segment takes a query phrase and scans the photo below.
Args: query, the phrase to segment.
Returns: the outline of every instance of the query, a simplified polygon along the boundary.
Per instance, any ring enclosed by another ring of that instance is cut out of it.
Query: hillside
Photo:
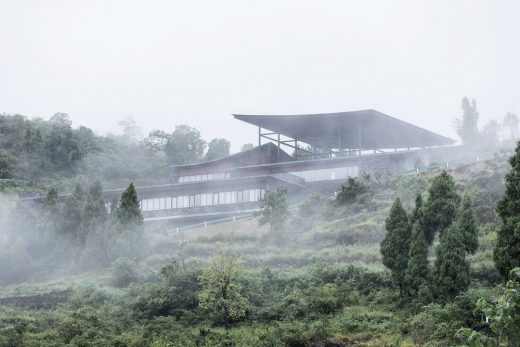
[[[425,192],[439,170],[394,177],[377,176],[368,178],[369,190],[352,203],[338,206],[331,198],[309,200],[293,211],[282,233],[270,234],[267,226],[259,227],[256,219],[232,222],[179,232],[167,224],[151,223],[146,228],[144,241],[140,245],[142,257],[133,259],[123,258],[113,264],[110,271],[96,270],[77,275],[79,267],[77,261],[55,273],[28,276],[23,282],[0,287],[0,345],[55,346],[66,344],[78,346],[95,345],[150,346],[333,346],[360,345],[369,346],[422,344],[428,341],[436,346],[457,343],[452,334],[462,326],[477,327],[482,323],[470,313],[479,297],[491,298],[497,294],[495,285],[501,281],[492,262],[492,246],[498,221],[494,206],[503,193],[503,177],[508,168],[506,157],[497,157],[492,160],[450,168],[460,193],[468,193],[474,202],[479,230],[480,246],[477,253],[469,257],[471,265],[471,287],[451,304],[403,305],[392,286],[388,270],[382,265],[379,245],[385,234],[384,223],[393,200],[400,196],[406,209],[411,211],[416,194]],[[206,314],[197,304],[201,287],[197,279],[210,261],[219,255],[234,256],[244,269],[242,286],[248,301],[245,317],[233,320],[229,329],[225,329],[218,317]]]

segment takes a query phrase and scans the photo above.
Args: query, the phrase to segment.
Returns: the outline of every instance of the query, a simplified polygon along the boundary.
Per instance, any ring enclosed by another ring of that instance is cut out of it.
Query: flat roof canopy
[[[374,110],[357,111],[319,114],[291,115],[249,115],[233,114],[235,118],[296,140],[304,142],[314,146],[327,149],[331,148],[338,149],[375,149],[408,148],[450,145],[454,143],[453,139],[448,138]]]

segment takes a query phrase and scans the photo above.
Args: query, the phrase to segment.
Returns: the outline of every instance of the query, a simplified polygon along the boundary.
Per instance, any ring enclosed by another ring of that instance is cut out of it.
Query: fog
[[[146,1],[2,1],[0,5],[0,112],[22,114],[47,118],[57,112],[67,112],[75,124],[90,127],[101,133],[121,131],[117,121],[132,115],[145,132],[155,129],[173,130],[174,124],[187,124],[197,127],[205,138],[226,137],[231,141],[233,153],[243,144],[256,141],[256,129],[232,119],[231,113],[256,114],[288,114],[333,112],[372,108],[456,139],[450,124],[454,117],[460,116],[460,98],[466,96],[478,99],[482,125],[491,118],[501,119],[505,113],[517,111],[520,93],[518,89],[520,44],[516,37],[520,4],[514,1],[427,1],[332,1],[322,2],[300,1],[202,1],[196,2]]]

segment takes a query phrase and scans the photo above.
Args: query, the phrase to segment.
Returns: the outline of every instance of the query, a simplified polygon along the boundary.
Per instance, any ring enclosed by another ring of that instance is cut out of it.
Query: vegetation
[[[518,345],[518,297],[520,270],[514,269],[507,284],[502,283],[504,271],[508,273],[515,264],[517,217],[517,150],[508,164],[509,148],[477,163],[451,165],[446,171],[436,170],[401,176],[375,175],[346,180],[336,198],[323,198],[316,194],[303,199],[297,208],[289,207],[284,188],[266,192],[262,200],[262,213],[256,219],[238,221],[179,232],[166,223],[143,223],[135,187],[143,182],[140,175],[157,184],[166,160],[196,162],[205,157],[194,128],[183,127],[167,135],[156,131],[143,140],[132,122],[126,122],[124,136],[92,136],[93,146],[61,168],[44,168],[31,182],[24,160],[12,155],[24,137],[3,137],[0,158],[8,158],[8,177],[1,180],[4,193],[0,199],[0,346],[321,346],[474,345]],[[168,154],[166,144],[182,134],[194,141],[189,156]],[[20,205],[15,194],[43,191],[45,198],[41,210]],[[51,121],[4,116],[11,129],[16,118],[24,135],[27,127],[52,129]],[[127,189],[107,208],[101,198],[102,188],[123,181]],[[141,168],[134,159],[147,156]],[[64,126],[64,133],[75,134],[77,130]],[[59,192],[74,192],[64,199]]]

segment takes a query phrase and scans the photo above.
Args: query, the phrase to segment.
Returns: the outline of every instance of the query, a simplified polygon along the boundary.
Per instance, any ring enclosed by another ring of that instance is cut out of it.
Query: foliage
[[[367,192],[368,192],[369,188],[367,183],[361,181],[357,178],[349,177],[346,183],[341,186],[341,189],[336,198],[336,202],[342,204],[347,204],[355,202],[358,197]]]
[[[475,99],[470,102],[468,98],[464,97],[462,101],[461,107],[463,111],[463,115],[460,119],[456,119],[454,123],[454,127],[457,133],[461,138],[464,144],[474,144],[478,138],[478,125],[479,115],[477,109],[477,105]]]
[[[390,210],[390,214],[386,220],[386,227],[387,233],[381,244],[381,253],[383,257],[383,264],[391,270],[393,279],[395,283],[400,289],[401,296],[404,295],[405,287],[405,274],[407,267],[410,248],[411,229],[406,211],[405,211],[399,198],[396,198]]]
[[[137,280],[137,272],[135,268],[137,263],[129,259],[125,258],[119,258],[112,264],[111,271],[111,282],[113,286],[120,287],[126,287]]]
[[[418,298],[421,291],[423,292],[428,290],[429,269],[428,252],[428,245],[423,231],[420,227],[420,223],[414,223],[412,230],[412,236],[410,244],[410,249],[408,255],[408,261],[405,273],[405,280],[407,292],[413,297]]]
[[[122,225],[141,225],[143,222],[143,217],[141,213],[139,202],[135,188],[133,184],[134,183],[130,183],[127,189],[123,193],[121,197],[117,211],[117,218],[118,222]]]
[[[203,286],[203,290],[199,294],[199,303],[200,307],[211,312],[215,315],[217,322],[223,321],[227,327],[232,320],[244,317],[248,302],[242,291],[242,275],[243,277],[242,269],[236,259],[231,257],[219,256],[212,261],[208,269],[205,270],[199,278],[199,282]]]
[[[205,142],[201,137],[200,132],[196,129],[186,125],[177,125],[172,133],[167,137],[167,141],[164,147],[164,151],[170,163],[177,165],[188,164],[198,162],[201,158],[206,146]]]
[[[421,228],[425,231],[425,235],[428,242],[431,245],[437,232],[442,236],[443,231],[450,226],[456,216],[458,206],[460,202],[460,197],[455,188],[455,183],[453,177],[444,170],[441,174],[435,177],[428,191],[428,198],[424,205],[421,224]]]
[[[271,232],[275,231],[280,232],[289,215],[288,204],[286,200],[287,189],[284,187],[278,187],[276,190],[266,191],[264,197],[259,200],[259,210],[258,214],[260,215],[259,224],[262,225],[269,223]]]
[[[469,328],[462,328],[457,331],[455,336],[471,347],[487,346],[497,346],[504,343],[510,346],[516,346],[520,341],[520,268],[511,269],[510,275],[510,279],[505,286],[504,294],[495,302],[490,303],[482,298],[478,300],[474,313],[479,313],[485,316],[485,320],[492,332],[496,336],[488,336],[482,332],[475,331]]]
[[[497,239],[494,251],[494,256],[495,264],[498,270],[505,279],[511,268],[520,266],[520,217],[520,183],[520,141],[516,147],[514,155],[510,157],[509,162],[511,166],[511,170],[506,174],[505,183],[506,187],[504,195],[497,205],[497,212],[502,219],[503,223],[497,234]]]
[[[434,282],[435,294],[442,299],[447,300],[451,299],[468,288],[470,280],[469,275],[470,268],[469,263],[465,260],[466,248],[463,239],[463,235],[458,229],[456,224],[452,224],[441,237],[439,246],[437,248],[437,256],[434,267]]]
[[[464,244],[465,249],[468,254],[475,254],[478,248],[479,243],[478,238],[478,230],[476,225],[474,208],[473,207],[469,196],[465,195],[463,198],[458,210],[456,220],[456,226],[460,234]]]
[[[221,138],[217,138],[211,140],[208,144],[208,148],[204,158],[205,161],[209,161],[225,157],[230,154],[230,143],[228,140]]]

